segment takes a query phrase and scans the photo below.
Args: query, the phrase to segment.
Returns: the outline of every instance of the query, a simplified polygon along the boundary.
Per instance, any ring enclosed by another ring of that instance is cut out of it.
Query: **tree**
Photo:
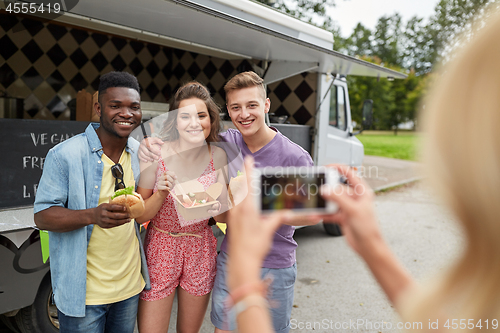
[[[387,123],[386,125],[390,128],[394,129],[396,136],[399,125],[408,121],[413,121],[415,124],[416,113],[415,111],[420,100],[422,91],[415,91],[417,87],[424,77],[425,76],[416,76],[415,70],[411,70],[408,74],[407,78],[403,80],[395,80],[392,85],[392,89],[394,90],[394,100],[395,108],[388,111]],[[408,98],[411,93],[413,100],[413,104],[408,104]]]
[[[346,54],[349,54],[347,49],[350,42],[345,38],[342,37],[340,27],[334,26],[334,24],[330,30],[332,32],[333,36],[333,50]]]
[[[352,34],[346,40],[345,45],[348,54],[352,56],[372,56],[372,39],[373,39],[371,30],[363,26],[362,23],[358,23],[355,28]]]
[[[277,9],[283,12],[302,20],[329,30],[333,27],[333,23],[331,19],[327,14],[327,7],[335,7],[335,0],[256,0],[259,2]]]
[[[374,126],[378,129],[394,129],[397,135],[397,125],[408,120],[416,121],[417,109],[425,92],[434,67],[438,62],[450,60],[455,53],[456,48],[460,47],[463,40],[470,40],[474,35],[475,28],[480,28],[491,9],[500,9],[500,0],[440,0],[435,8],[435,13],[425,25],[423,18],[413,17],[404,25],[399,14],[379,18],[376,28],[372,31],[359,23],[348,38],[343,38],[340,33],[340,28],[336,27],[327,15],[326,9],[335,5],[335,0],[257,0],[296,17],[331,31],[334,37],[334,50],[338,51],[400,71],[408,72],[408,78],[404,80],[388,81],[389,80],[364,77],[348,77],[353,120],[361,123],[361,109],[364,99],[372,99],[374,103]]]
[[[415,16],[408,21],[404,31],[402,43],[403,54],[402,67],[411,71],[413,70],[417,76],[419,75],[427,73],[431,70],[434,57],[434,49],[432,46],[432,35],[428,33],[428,29],[423,23],[423,19]]]
[[[401,28],[401,16],[397,13],[392,16],[384,16],[379,19],[375,29],[373,41],[373,54],[381,59],[383,64],[389,64],[401,66],[402,65],[401,46],[401,37],[402,33]]]
[[[417,108],[420,104],[421,99],[427,88],[426,83],[428,75],[423,75],[417,76],[415,71],[410,71],[407,78],[403,80],[390,81],[386,79],[379,79],[371,77],[361,77],[351,76],[347,77],[349,87],[349,96],[351,104],[351,112],[353,120],[357,123],[361,123],[362,117],[362,107],[364,99],[372,99],[374,107],[373,111],[374,119],[374,129],[381,130],[393,130],[397,136],[398,125],[411,120],[416,122]],[[381,60],[377,57],[373,56],[371,57],[365,56],[360,59],[381,65]],[[400,67],[392,65],[387,65],[387,67],[394,70],[401,71]]]
[[[446,61],[451,58],[456,48],[461,46],[463,39],[470,40],[474,35],[474,27],[479,29],[484,22],[484,19],[491,13],[489,9],[496,9],[500,8],[500,3],[496,0],[440,0],[435,9],[435,14],[431,17],[430,22],[426,28],[428,34],[432,40],[429,60],[434,64],[440,61]]]
[[[408,119],[414,121],[414,128],[416,129],[418,126],[417,120],[422,107],[423,107],[422,102],[424,98],[427,93],[431,81],[434,76],[432,73],[428,73],[428,74],[417,76],[418,80],[415,88],[407,93],[407,97],[404,103]]]
[[[392,82],[385,79],[378,79],[373,77],[355,76],[348,76],[347,78],[349,89],[349,97],[350,101],[352,118],[356,123],[361,124],[362,118],[362,107],[365,99],[369,99],[373,100],[373,125],[374,129],[388,129],[387,122],[387,112],[391,111],[395,108],[394,99],[394,92],[392,89]],[[382,61],[376,57],[363,56],[361,59],[367,61],[378,64]]]

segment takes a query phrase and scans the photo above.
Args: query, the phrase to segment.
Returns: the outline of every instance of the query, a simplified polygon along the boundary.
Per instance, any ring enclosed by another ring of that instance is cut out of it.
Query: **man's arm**
[[[227,213],[231,206],[230,206],[228,190],[229,181],[227,156],[225,151],[217,146],[213,145],[214,152],[214,156],[213,160],[214,164],[214,168],[216,171],[217,181],[223,185],[221,194],[218,199],[220,204],[220,208],[217,215],[213,216],[215,221],[223,223],[227,223]]]
[[[96,224],[104,228],[108,228],[121,225],[130,221],[129,215],[124,206],[113,204],[104,203],[95,208],[76,210],[66,208],[69,196],[69,178],[68,165],[64,160],[59,158],[57,153],[53,150],[50,150],[45,158],[44,168],[37,192],[34,205],[35,214],[34,219],[35,223],[40,229],[57,232],[65,232],[72,231],[91,224]],[[81,191],[84,191],[83,186]]]
[[[154,137],[148,137],[141,141],[139,149],[138,154],[140,161],[145,162],[151,162],[158,161],[161,157],[161,146],[165,143],[161,139]]]
[[[39,212],[34,215],[34,221],[38,228],[45,230],[56,232],[68,232],[93,224],[99,225],[102,228],[110,228],[122,225],[131,221],[129,214],[124,206],[120,205],[104,203],[95,208],[80,210],[73,210],[57,206],[53,206]]]

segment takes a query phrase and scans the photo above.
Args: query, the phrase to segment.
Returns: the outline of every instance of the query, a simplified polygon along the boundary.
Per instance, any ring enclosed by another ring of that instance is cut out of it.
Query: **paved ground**
[[[371,187],[376,191],[400,185],[422,178],[422,168],[421,164],[413,161],[401,160],[375,156],[365,156],[362,169],[360,171],[360,175],[367,180]]]

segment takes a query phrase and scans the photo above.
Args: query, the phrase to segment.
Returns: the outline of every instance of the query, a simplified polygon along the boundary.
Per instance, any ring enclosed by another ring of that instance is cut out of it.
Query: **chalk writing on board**
[[[42,173],[46,155],[51,148],[77,134],[84,132],[89,122],[34,120],[10,119],[0,119],[0,133],[10,139],[0,141],[0,175],[0,185],[4,190],[0,192],[0,209],[19,207],[33,205],[39,180]]]

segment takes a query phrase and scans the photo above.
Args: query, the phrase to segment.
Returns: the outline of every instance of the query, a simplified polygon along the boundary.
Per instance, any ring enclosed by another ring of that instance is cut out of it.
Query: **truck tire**
[[[48,273],[43,279],[38,290],[34,303],[20,310],[16,316],[17,325],[22,333],[33,333],[38,332],[51,333],[55,333],[59,332],[59,323],[57,317],[57,310],[54,303],[52,301],[52,291],[50,273]]]
[[[324,228],[327,234],[333,236],[337,237],[338,236],[342,236],[342,232],[340,226],[337,224],[327,223],[323,223]]]

